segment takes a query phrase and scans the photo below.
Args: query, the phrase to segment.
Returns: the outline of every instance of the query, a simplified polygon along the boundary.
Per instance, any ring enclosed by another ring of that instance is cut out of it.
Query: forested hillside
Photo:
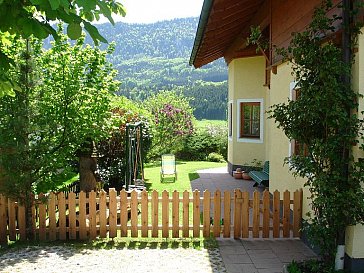
[[[113,27],[109,24],[102,24],[98,26],[101,33],[105,36],[107,40],[115,42],[115,51],[110,60],[119,72],[119,79],[122,83],[119,93],[135,100],[143,100],[151,94],[163,90],[177,90],[187,96],[194,98],[191,103],[195,110],[194,115],[199,119],[226,119],[227,93],[227,67],[223,60],[219,60],[200,69],[195,69],[188,64],[198,22],[198,18],[184,18],[150,24],[128,24],[119,22]]]
[[[119,22],[114,25],[108,24],[97,25],[101,34],[110,42],[115,42],[115,52],[108,58],[119,72],[118,79],[121,83],[119,94],[124,95],[134,100],[143,100],[152,94],[164,90],[176,90],[193,99],[191,103],[195,110],[194,115],[199,119],[225,119],[227,103],[227,67],[222,59],[196,70],[188,64],[198,22],[198,18],[183,18],[149,24],[128,24]],[[92,44],[91,38],[87,37],[86,42]],[[101,46],[106,48],[106,44]]]

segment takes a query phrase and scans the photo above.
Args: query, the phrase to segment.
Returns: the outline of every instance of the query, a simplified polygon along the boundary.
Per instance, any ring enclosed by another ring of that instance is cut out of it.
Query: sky
[[[130,23],[153,23],[158,21],[174,19],[174,18],[199,17],[202,8],[203,0],[119,0],[119,2],[123,4],[126,9],[127,13],[125,18],[113,16],[116,21],[120,21]]]

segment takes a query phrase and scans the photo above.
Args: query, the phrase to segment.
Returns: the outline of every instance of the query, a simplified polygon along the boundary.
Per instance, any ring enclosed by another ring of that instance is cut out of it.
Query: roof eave
[[[189,65],[193,65],[197,68],[195,64],[196,57],[201,44],[202,39],[204,35],[207,23],[210,15],[211,9],[213,5],[214,0],[204,0],[203,6],[202,7],[201,14],[199,20],[198,28],[197,29],[193,47],[190,58],[189,63]]]

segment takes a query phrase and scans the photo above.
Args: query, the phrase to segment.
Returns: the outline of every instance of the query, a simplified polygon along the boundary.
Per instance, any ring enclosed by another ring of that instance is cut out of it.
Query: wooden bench
[[[269,185],[269,161],[267,161],[264,163],[263,170],[261,171],[251,171],[250,170],[249,175],[255,182],[254,187],[259,186],[263,186],[268,187]]]

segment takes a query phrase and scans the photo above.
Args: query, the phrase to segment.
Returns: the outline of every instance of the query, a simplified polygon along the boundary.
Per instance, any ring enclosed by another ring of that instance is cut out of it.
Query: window
[[[246,137],[251,138],[259,138],[260,136],[260,103],[258,102],[242,102],[240,107],[241,111],[241,119],[240,138]]]
[[[301,143],[298,141],[294,139],[292,139],[290,145],[290,156],[294,155],[297,156],[308,156],[308,148],[307,144]],[[298,100],[300,96],[300,88],[296,88],[298,87],[294,84],[296,83],[291,83],[291,100],[294,101]]]
[[[228,105],[228,136],[231,140],[232,136],[233,124],[233,111],[232,106],[233,108],[233,103],[231,100]]]
[[[246,142],[263,143],[263,99],[242,99],[238,101],[238,122],[239,126],[238,131],[238,141],[242,142]]]

